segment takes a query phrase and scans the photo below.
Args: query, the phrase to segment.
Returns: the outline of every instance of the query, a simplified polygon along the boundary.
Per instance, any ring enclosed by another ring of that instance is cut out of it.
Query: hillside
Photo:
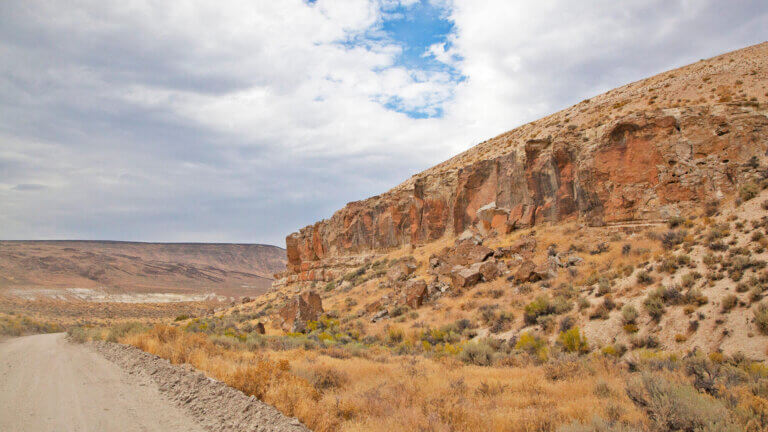
[[[230,297],[254,296],[265,292],[271,284],[273,274],[284,269],[285,259],[284,250],[276,246],[243,244],[143,243],[100,241],[0,241],[0,294],[10,294],[20,297],[89,295],[91,290],[114,295],[125,294],[173,293],[182,295],[195,294],[215,294]],[[78,293],[70,289],[81,289]]]
[[[286,240],[288,261],[287,283],[299,280],[333,280],[359,263],[351,256],[378,253],[409,244],[425,244],[479,225],[481,218],[502,234],[526,225],[575,219],[593,226],[627,222],[664,220],[670,217],[691,214],[702,208],[705,198],[731,196],[745,179],[741,167],[753,156],[762,158],[765,150],[766,101],[768,92],[768,42],[696,63],[612,90],[486,141],[445,162],[416,175],[382,195],[349,204],[329,218],[289,235]],[[477,210],[489,206],[481,215]]]

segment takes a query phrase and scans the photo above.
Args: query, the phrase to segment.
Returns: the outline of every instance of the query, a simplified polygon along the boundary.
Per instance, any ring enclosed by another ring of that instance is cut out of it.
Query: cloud
[[[496,134],[616,86],[705,57],[765,40],[768,16],[764,2],[664,1],[523,2],[446,0],[262,1],[103,2],[99,1],[37,3],[13,0],[0,3],[0,238],[103,238],[133,240],[266,242],[282,244],[285,234],[330,215],[345,203],[385,191],[411,175]],[[20,193],[31,185],[46,185],[32,193]]]

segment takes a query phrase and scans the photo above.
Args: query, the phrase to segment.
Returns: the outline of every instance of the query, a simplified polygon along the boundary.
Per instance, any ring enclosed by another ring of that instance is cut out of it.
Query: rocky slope
[[[173,293],[186,294],[215,293],[220,295],[237,297],[258,295],[269,288],[273,274],[285,269],[285,251],[275,246],[251,244],[200,244],[182,243],[172,244],[93,241],[0,241],[0,294],[26,293],[33,295],[41,290],[51,290],[55,294],[61,289],[105,290],[113,294]]]
[[[474,228],[484,234],[502,234],[543,222],[574,220],[593,226],[657,221],[700,211],[707,201],[730,196],[743,184],[758,175],[756,161],[764,156],[768,147],[768,42],[663,73],[616,89],[496,137],[415,176],[384,194],[349,204],[329,218],[287,236],[287,271],[277,285],[302,281],[331,281],[370,258],[401,246],[424,244]]]

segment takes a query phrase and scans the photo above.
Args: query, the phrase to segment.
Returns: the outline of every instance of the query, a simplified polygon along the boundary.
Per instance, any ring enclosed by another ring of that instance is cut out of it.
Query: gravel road
[[[129,346],[103,342],[84,344],[72,344],[62,333],[30,336],[0,341],[0,432],[55,432],[78,431],[110,432],[157,431],[221,432],[240,431],[279,432],[308,432],[298,420],[284,416],[274,408],[212,379],[189,367],[178,366]]]
[[[60,333],[30,336],[12,339],[0,343],[0,431],[46,432],[57,431],[204,431],[184,410],[172,405],[151,383],[136,379],[102,356],[83,345],[71,344],[65,340],[65,335]]]

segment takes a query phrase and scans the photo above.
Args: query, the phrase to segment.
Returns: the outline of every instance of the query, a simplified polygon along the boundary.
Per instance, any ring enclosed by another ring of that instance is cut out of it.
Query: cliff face
[[[576,219],[592,225],[662,219],[699,210],[705,202],[731,194],[754,173],[749,159],[764,156],[768,147],[768,121],[765,104],[755,101],[745,89],[763,91],[767,76],[764,63],[768,53],[768,43],[734,53],[755,60],[749,63],[729,61],[727,55],[710,60],[710,66],[696,64],[621,88],[490,140],[413,178],[383,195],[349,204],[327,219],[287,236],[287,282],[299,280],[329,280],[339,276],[339,272],[356,264],[360,256],[408,244],[426,243],[473,227],[484,232],[506,233],[517,228],[538,223]],[[741,76],[751,76],[749,83],[742,82]]]

